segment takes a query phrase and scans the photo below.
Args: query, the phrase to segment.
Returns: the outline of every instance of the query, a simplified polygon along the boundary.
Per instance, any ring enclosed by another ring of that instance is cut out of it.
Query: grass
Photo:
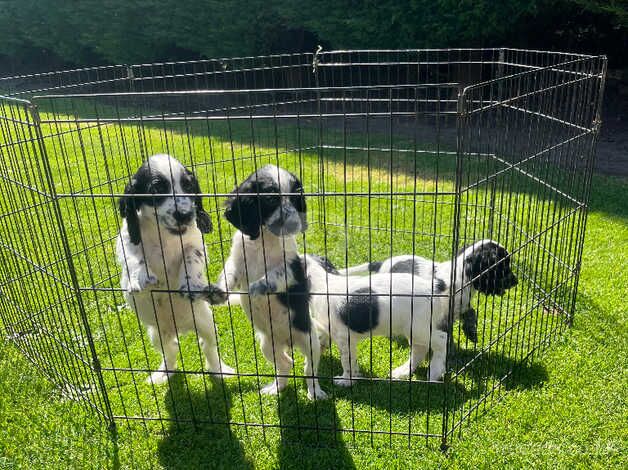
[[[402,444],[370,446],[368,438],[326,431],[286,430],[203,424],[177,426],[166,420],[148,424],[149,433],[136,424],[122,425],[116,437],[111,437],[95,417],[71,398],[90,390],[51,387],[8,342],[0,342],[0,468],[133,467],[293,468],[429,467],[440,465],[471,467],[494,465],[557,467],[625,467],[627,367],[626,320],[623,301],[628,283],[626,270],[609,273],[608,266],[625,266],[627,253],[617,249],[628,242],[628,210],[623,200],[628,182],[596,176],[574,327],[557,338],[545,355],[533,357],[506,385],[509,390],[499,405],[471,423],[445,456],[438,449],[437,439],[427,449],[420,438],[409,451]],[[209,193],[225,193],[253,168],[252,154],[260,162],[277,162],[300,174],[309,192],[363,191],[368,180],[372,192],[411,191],[446,191],[453,189],[454,158],[428,153],[418,162],[402,152],[395,152],[395,168],[390,167],[390,154],[373,151],[366,162],[364,152],[325,151],[323,173],[317,151],[294,152],[316,138],[316,129],[260,126],[253,130],[235,122],[232,127],[165,123],[140,127],[132,124],[89,129],[45,141],[58,194],[97,194],[98,198],[63,198],[60,203],[80,287],[85,287],[84,306],[102,366],[117,369],[105,372],[105,382],[115,414],[186,418],[203,415],[216,422],[235,421],[293,424],[318,422],[319,427],[347,427],[440,432],[443,387],[414,383],[410,400],[407,385],[364,385],[345,392],[323,380],[322,387],[333,392],[334,400],[316,404],[307,403],[303,381],[297,379],[279,399],[258,396],[259,380],[247,376],[223,385],[203,376],[177,375],[168,386],[155,389],[143,383],[146,370],[159,362],[134,314],[125,308],[117,290],[117,270],[112,264],[113,241],[119,224],[113,194],[121,191],[130,170],[138,166],[143,155],[166,150],[195,166],[203,187]],[[342,266],[410,251],[446,258],[451,240],[432,234],[449,235],[453,213],[450,196],[440,195],[437,212],[431,195],[416,204],[406,198],[378,198],[309,197],[313,224],[302,243],[308,251],[325,254]],[[39,209],[26,208],[17,218],[32,238],[18,237],[13,226],[2,222],[0,233],[61,280],[51,283],[49,277],[3,253],[7,273],[27,272],[26,280],[10,285],[11,298],[37,315],[23,322],[31,328],[50,333],[76,351],[85,351],[84,336],[66,333],[80,327],[77,304],[71,299],[57,306],[48,296],[68,293],[60,239],[56,235],[53,206],[44,197],[4,183],[3,211],[15,207],[20,196]],[[501,337],[481,367],[490,377],[477,380],[480,365],[457,381],[458,412],[466,409],[503,375],[505,368],[540,341],[542,328],[560,329],[562,321],[531,305],[541,292],[523,281],[516,292],[493,305],[508,321],[513,334]],[[533,233],[550,220],[568,217],[549,234],[560,241],[577,220],[567,205],[552,201],[543,190],[509,174],[496,182],[498,230],[506,232],[513,247],[525,241],[521,228]],[[215,308],[224,359],[244,371],[273,372],[257,354],[249,324],[238,309]],[[373,364],[369,363],[370,347],[365,341],[360,350],[361,366],[381,378],[389,371],[389,354],[395,365],[403,361],[407,347],[379,339],[373,342]],[[479,237],[470,227],[486,225],[488,186],[465,194],[462,233],[471,239]],[[211,260],[220,260],[227,252],[231,230],[219,217],[221,197],[206,198],[217,230],[206,238]],[[89,369],[76,360],[66,365],[57,352],[62,382],[90,383]],[[185,371],[200,371],[200,356],[194,340],[190,335],[181,342]],[[543,286],[565,281],[566,289],[553,298],[565,302],[572,283],[560,266],[536,282]],[[492,341],[498,320],[485,315],[488,306],[482,298],[477,304],[484,327],[479,345]],[[35,357],[39,347],[51,347],[55,339],[26,334],[16,342]],[[531,247],[516,254],[518,272],[527,273],[541,254]],[[359,143],[359,136],[325,129],[325,142],[334,144]],[[471,178],[492,170],[491,161],[480,161],[466,168]],[[339,368],[337,353],[324,359],[321,373],[329,376]],[[71,124],[45,124],[44,132],[72,129]],[[313,440],[330,447],[316,448],[301,447],[294,442]],[[220,263],[210,263],[209,276],[215,280]],[[36,176],[39,161],[23,160]],[[473,348],[457,336],[460,350],[470,352]],[[99,115],[116,111],[111,105],[101,105]],[[61,110],[45,107],[44,118]],[[95,111],[74,108],[74,115]],[[367,232],[366,224],[384,230]],[[521,351],[510,348],[514,337]],[[391,241],[389,228],[399,230]],[[8,131],[22,132],[21,125]]]

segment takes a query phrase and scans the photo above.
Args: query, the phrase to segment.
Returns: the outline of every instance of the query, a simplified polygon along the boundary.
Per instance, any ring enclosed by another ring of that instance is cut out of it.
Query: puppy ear
[[[198,195],[194,198],[194,200],[196,211],[196,222],[199,229],[202,233],[210,233],[213,228],[211,218],[208,213],[204,210],[202,196]],[[188,170],[188,174],[190,178],[192,187],[194,193],[199,194],[202,192],[200,186],[196,177],[194,173]]]
[[[260,215],[259,198],[254,196],[237,194],[237,188],[228,199],[225,204],[226,208],[224,214],[227,220],[239,230],[243,233],[249,236],[253,240],[258,238],[260,234],[261,222]]]
[[[500,290],[501,286],[499,285],[497,268],[495,265],[498,261],[496,250],[495,246],[483,246],[475,255],[471,257],[471,274],[473,278],[477,278],[472,282],[475,289],[487,295],[496,295]]]
[[[128,195],[119,199],[119,209],[121,217],[125,218],[127,222],[127,227],[131,242],[136,245],[139,245],[141,241],[141,233],[139,221],[137,213],[137,206],[136,201],[133,195],[137,193],[137,181],[134,177],[126,186],[123,194]]]

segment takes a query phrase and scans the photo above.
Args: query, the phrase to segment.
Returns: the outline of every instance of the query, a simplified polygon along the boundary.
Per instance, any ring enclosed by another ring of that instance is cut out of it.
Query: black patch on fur
[[[359,333],[364,333],[376,327],[379,321],[379,310],[376,296],[370,296],[374,293],[370,288],[365,287],[353,291],[352,294],[362,294],[360,295],[349,295],[347,301],[339,310],[338,314],[342,322],[352,330]]]
[[[437,278],[436,277],[434,286],[435,288],[437,293],[441,293],[445,291],[447,287],[447,286],[446,282],[443,279]]]
[[[290,193],[297,193],[299,194],[290,196],[290,201],[297,211],[301,213],[306,213],[307,212],[305,195],[304,197],[303,192],[303,188],[301,182],[295,178],[291,186]]]
[[[513,287],[517,284],[517,279],[510,267],[510,258],[508,253],[502,246],[492,243],[488,243],[483,245],[465,258],[465,275],[467,280],[473,279],[472,284],[475,289],[487,295],[502,295],[506,289]]]
[[[383,263],[384,262],[378,261],[376,262],[370,262],[368,266],[369,273],[370,272],[377,272],[380,270]]]
[[[278,300],[289,309],[290,321],[291,326],[302,332],[309,332],[311,329],[311,321],[309,313],[310,289],[310,284],[305,274],[304,263],[300,258],[296,257],[288,263],[288,267],[292,272],[295,283],[287,288],[287,292],[277,293]]]
[[[415,269],[418,271],[418,266],[416,266],[413,258],[401,261],[394,264],[391,268],[391,273],[406,273],[413,274]]]
[[[313,258],[326,272],[337,275],[341,275],[337,269],[329,259],[325,257],[317,255],[314,255],[310,254],[309,256]]]
[[[203,209],[203,198],[198,194],[202,193],[197,179],[194,173],[186,169],[185,175],[181,182],[181,186],[184,192],[190,194],[197,194],[194,197],[194,202],[196,210],[196,220],[197,226],[202,233],[207,233],[211,232],[213,228],[210,215]]]
[[[477,314],[475,310],[470,307],[469,309],[461,314],[462,329],[466,337],[473,343],[477,343],[478,339],[477,334]]]
[[[411,258],[406,260],[400,261],[394,264],[391,268],[391,272],[396,273],[404,273],[417,275],[421,275],[420,263],[413,258]]]
[[[277,183],[276,179],[265,173],[260,169],[251,175],[237,188],[232,192],[226,203],[225,218],[233,225],[252,239],[257,239],[260,234],[260,230],[263,223],[274,211],[281,203],[280,194],[280,189]],[[260,196],[259,193],[276,193],[276,195],[264,195]]]
[[[121,217],[126,219],[131,243],[137,245],[141,242],[141,232],[137,213],[142,203],[147,202],[144,200],[140,200],[133,195],[138,194],[147,193],[150,185],[151,177],[151,173],[146,162],[137,171],[130,181],[125,187],[124,195],[119,201],[119,210]]]
[[[193,252],[193,253],[196,257],[201,258],[203,257],[202,252],[198,249],[195,248]]]

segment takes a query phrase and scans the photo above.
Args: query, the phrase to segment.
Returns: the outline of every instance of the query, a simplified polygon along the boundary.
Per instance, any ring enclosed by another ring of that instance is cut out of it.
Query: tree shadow
[[[176,420],[171,423],[158,447],[160,464],[165,468],[225,468],[252,469],[253,465],[246,457],[241,443],[233,434],[229,424],[230,392],[220,380],[205,378],[206,384],[203,391],[187,385],[190,380],[200,380],[196,377],[186,380],[181,373],[170,378],[168,394],[166,394],[165,405],[170,417]]]
[[[127,168],[132,153],[138,161],[141,155],[168,151],[189,164],[191,159],[201,181],[201,187],[210,194],[231,191],[236,181],[249,174],[254,164],[274,163],[292,168],[324,164],[328,175],[335,175],[341,185],[344,178],[378,182],[394,181],[397,188],[401,183],[411,192],[417,179],[454,186],[458,167],[456,136],[451,121],[442,126],[412,119],[402,120],[390,129],[388,119],[371,119],[369,123],[343,118],[304,118],[297,122],[278,120],[269,114],[266,119],[240,119],[225,121],[167,121],[167,115],[187,103],[174,101],[166,105],[157,101],[140,106],[132,101],[126,107],[103,100],[40,100],[36,101],[41,111],[94,118],[109,117],[113,119],[135,114],[165,116],[164,120],[114,123],[113,135],[125,128],[132,129],[139,136],[150,131],[155,133],[157,145],[153,148],[151,138],[129,142],[120,156],[110,155],[97,158],[95,162],[120,157],[120,162],[108,162],[107,168]],[[462,163],[463,187],[469,186],[474,189],[466,194],[492,193],[496,211],[517,224],[528,224],[526,217],[509,209],[512,204],[530,204],[520,197],[533,198],[537,204],[550,203],[565,211],[573,209],[573,201],[563,197],[562,192],[582,202],[587,196],[585,190],[588,185],[586,147],[554,151],[550,156],[521,162],[524,156],[542,152],[550,143],[538,138],[540,148],[532,148],[526,133],[517,128],[503,129],[498,122],[494,127],[483,129],[485,136],[476,142],[472,138]],[[626,189],[625,181],[594,174],[591,189],[591,208],[625,218],[628,214],[620,196]],[[499,159],[487,156],[486,142],[491,142],[493,136],[507,135],[517,142],[499,147]],[[130,175],[120,174],[100,184],[103,188],[110,184],[121,193]],[[194,155],[198,150],[189,150],[202,146],[207,155]],[[93,139],[111,138],[108,133],[95,135]],[[317,181],[306,181],[306,186],[313,189]],[[577,158],[568,157],[579,150],[583,152]],[[552,136],[552,130],[544,129],[544,135]],[[519,170],[509,167],[516,162]],[[110,124],[98,123],[97,128]],[[78,131],[69,124],[71,132]],[[163,135],[170,135],[165,143]],[[228,178],[219,176],[222,171]]]

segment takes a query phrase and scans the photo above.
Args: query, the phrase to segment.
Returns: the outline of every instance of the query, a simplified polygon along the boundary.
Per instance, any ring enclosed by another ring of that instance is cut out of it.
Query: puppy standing
[[[387,259],[383,261],[365,263],[339,270],[334,274],[349,275],[362,275],[370,273],[405,273],[420,277],[428,281],[435,277],[442,279],[450,277],[450,267],[448,262],[437,262],[415,255],[399,255]],[[464,300],[462,296],[458,296],[455,308],[454,319],[460,318],[462,322],[462,329],[468,339],[473,343],[477,343],[477,314],[468,301],[470,300],[470,296],[466,296],[467,303],[463,306],[459,301]]]
[[[150,376],[148,381],[156,384],[165,382],[176,367],[178,348],[178,334],[195,329],[206,358],[206,368],[213,373],[232,374],[234,370],[220,361],[218,354],[213,316],[206,299],[223,300],[221,293],[207,282],[205,270],[206,255],[201,232],[211,232],[211,220],[203,208],[199,185],[194,175],[172,156],[159,154],[151,157],[139,168],[125,189],[125,196],[119,202],[120,213],[124,220],[117,241],[117,259],[122,267],[121,284],[127,302],[146,326],[152,344],[162,355],[163,359],[159,369]],[[132,197],[141,194],[151,195],[143,197]]]
[[[322,390],[316,377],[320,355],[319,341],[313,332],[309,311],[309,284],[304,271],[303,263],[298,253],[295,235],[306,230],[306,204],[301,183],[292,173],[272,165],[267,165],[253,173],[234,191],[226,204],[225,218],[238,229],[234,235],[230,255],[219,278],[218,287],[225,292],[241,291],[239,301],[252,324],[259,339],[262,352],[266,359],[274,365],[277,374],[276,379],[260,391],[265,394],[276,394],[285,388],[293,362],[289,353],[295,344],[305,356],[305,373],[309,399],[323,399],[327,396]]]
[[[318,326],[322,343],[328,342],[329,333],[340,350],[343,375],[334,379],[335,384],[345,386],[351,384],[351,378],[359,375],[356,346],[360,340],[370,336],[405,336],[411,345],[411,354],[407,362],[390,373],[393,378],[409,377],[431,348],[433,353],[430,363],[428,379],[433,381],[441,379],[446,370],[446,351],[449,326],[449,303],[452,263],[441,263],[439,271],[433,270],[430,261],[427,273],[421,276],[396,271],[394,258],[377,267],[387,271],[364,276],[346,276],[333,274],[316,260],[309,258],[307,264],[312,284],[312,310]],[[475,290],[490,295],[500,295],[517,284],[517,280],[510,268],[510,256],[504,248],[492,240],[482,240],[463,250],[456,258],[456,275],[454,281],[455,297],[454,316],[470,304],[471,293]],[[361,266],[347,271],[358,272]]]

